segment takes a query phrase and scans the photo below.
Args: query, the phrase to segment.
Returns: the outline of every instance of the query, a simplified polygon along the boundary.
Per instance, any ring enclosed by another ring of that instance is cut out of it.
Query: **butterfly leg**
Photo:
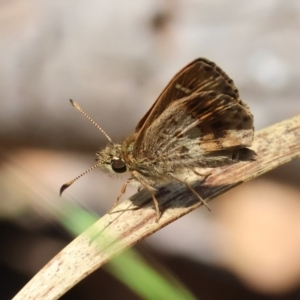
[[[122,196],[126,191],[127,186],[130,182],[132,179],[133,178],[129,178],[123,185],[120,192],[119,196],[118,196],[110,210],[109,209],[108,213],[111,213],[114,208],[116,207],[119,202],[119,201]]]
[[[186,180],[182,180],[176,177],[171,173],[168,173],[169,176],[179,182],[185,185],[199,200],[202,204],[206,206],[209,211],[211,211],[211,210],[206,201],[191,187]],[[209,173],[207,176],[206,174],[206,177],[210,175]]]
[[[151,194],[155,208],[156,212],[156,222],[158,222],[161,216],[161,211],[160,213],[159,205],[154,193],[155,189],[151,186],[145,182],[142,175],[136,171],[133,171],[132,174],[134,178],[140,182],[142,187],[145,189]]]

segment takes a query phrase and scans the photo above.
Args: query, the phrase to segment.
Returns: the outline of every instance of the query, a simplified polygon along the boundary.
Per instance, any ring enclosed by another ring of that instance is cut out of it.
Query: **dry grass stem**
[[[14,299],[52,299],[57,299],[78,282],[104,264],[119,252],[131,246],[177,219],[202,205],[195,196],[185,186],[176,184],[163,187],[156,194],[163,214],[158,223],[155,222],[156,214],[150,194],[145,191],[141,191],[119,205],[115,208],[113,213],[104,216],[86,231],[79,236],[49,262],[19,293]],[[189,182],[206,202],[244,182],[252,179],[300,156],[300,116],[295,117],[261,130],[256,133],[252,148],[258,154],[255,162],[242,162],[235,165],[214,169],[211,174],[204,182],[198,181],[192,182],[197,178],[195,174],[191,176]]]

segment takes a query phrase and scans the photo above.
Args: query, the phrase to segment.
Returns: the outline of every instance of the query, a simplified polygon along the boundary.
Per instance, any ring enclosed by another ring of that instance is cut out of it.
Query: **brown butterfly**
[[[254,160],[255,152],[247,148],[251,146],[254,132],[253,117],[248,107],[240,98],[238,91],[233,82],[215,63],[203,58],[199,58],[190,63],[175,75],[149,110],[136,126],[135,132],[119,144],[113,143],[109,136],[71,99],[71,103],[82,113],[106,136],[110,143],[106,147],[97,153],[97,164],[79,176],[63,185],[60,191],[61,193],[75,181],[83,175],[97,167],[112,173],[128,173],[128,178],[124,184],[111,210],[117,205],[121,196],[125,193],[127,185],[131,183],[137,183],[151,194],[156,211],[156,221],[158,221],[161,214],[158,201],[155,196],[155,188],[171,182],[179,182],[184,184],[206,205],[204,201],[180,175],[184,174],[187,170],[191,170],[200,175],[194,168],[212,168],[235,163],[241,161]]]

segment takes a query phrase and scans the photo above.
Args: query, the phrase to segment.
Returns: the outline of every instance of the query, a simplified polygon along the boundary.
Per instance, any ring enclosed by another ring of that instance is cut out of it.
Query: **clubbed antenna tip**
[[[60,197],[64,191],[76,181],[83,176],[97,167],[102,164],[102,162],[98,162],[98,163],[81,174],[75,178],[68,182],[62,185],[60,189]]]
[[[73,182],[67,182],[69,183],[65,183],[65,184],[61,186],[60,191],[60,197],[62,194]]]

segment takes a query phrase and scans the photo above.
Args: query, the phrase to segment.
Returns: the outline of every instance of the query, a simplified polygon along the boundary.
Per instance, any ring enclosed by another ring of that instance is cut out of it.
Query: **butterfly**
[[[241,99],[232,79],[214,63],[204,58],[198,58],[187,65],[174,76],[142,119],[138,122],[134,133],[130,135],[120,143],[114,143],[104,130],[99,126],[82,110],[78,104],[71,100],[72,105],[89,119],[106,137],[109,143],[106,147],[96,153],[97,164],[79,176],[63,185],[60,191],[61,193],[75,181],[88,172],[97,167],[112,174],[119,173],[128,174],[128,178],[123,185],[120,193],[111,210],[117,205],[128,184],[136,183],[151,194],[156,212],[156,222],[160,219],[161,213],[158,201],[155,196],[156,188],[172,182],[178,182],[184,185],[196,195],[203,204],[208,205],[181,175],[190,170],[199,175],[208,176],[198,172],[195,168],[212,168],[255,159],[255,152],[248,148],[252,143],[254,132],[253,117],[248,106]]]

